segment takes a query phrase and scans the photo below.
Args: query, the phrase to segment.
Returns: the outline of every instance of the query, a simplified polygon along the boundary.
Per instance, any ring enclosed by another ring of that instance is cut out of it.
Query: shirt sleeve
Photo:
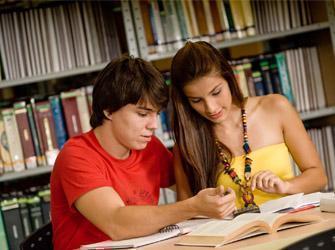
[[[160,187],[164,188],[169,187],[175,184],[174,172],[173,165],[173,157],[172,152],[168,149],[162,143],[159,139],[155,138],[156,140],[155,145],[155,149],[159,152],[155,152],[159,155],[158,163],[159,161],[160,171]]]
[[[60,182],[63,188],[69,207],[72,207],[73,203],[82,195],[94,189],[105,186],[111,186],[111,183],[107,181],[104,175],[100,164],[98,159],[92,155],[92,152],[88,152],[87,148],[86,150],[75,148],[69,148],[62,151],[57,159],[56,163],[59,168]]]

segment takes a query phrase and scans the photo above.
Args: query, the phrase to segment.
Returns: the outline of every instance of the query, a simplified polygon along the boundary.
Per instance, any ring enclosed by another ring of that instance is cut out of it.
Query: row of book
[[[311,24],[312,20],[308,1],[302,0],[289,1],[287,0],[259,1],[249,0],[189,0],[185,1],[163,0],[136,0],[132,2],[134,16],[142,18],[143,26],[139,22],[135,25],[139,33],[144,30],[147,47],[141,48],[147,50],[148,54],[162,53],[175,50],[182,46],[183,42],[189,39],[196,40],[203,40],[214,43],[221,42],[225,40],[240,38],[253,35],[287,30],[305,25]]]
[[[19,246],[21,242],[33,232],[35,231],[43,225],[50,222],[50,190],[47,186],[42,188],[31,188],[36,190],[30,190],[27,192],[22,192],[22,191],[9,194],[2,194],[1,196],[0,209],[1,207],[0,216],[0,250],[13,250],[20,249]]]
[[[263,55],[253,58],[247,58],[231,62],[236,78],[239,83],[244,96],[257,96],[274,93],[278,93],[286,96],[291,103],[294,104],[298,112],[303,112],[320,109],[326,107],[326,101],[318,54],[316,47],[301,47],[294,49],[287,50],[275,54]]]
[[[314,144],[319,155],[324,168],[325,168],[326,174],[328,178],[328,183],[324,191],[334,191],[335,187],[335,126],[324,126],[319,128],[309,128],[307,131],[311,139]],[[295,175],[300,174],[299,168],[295,164],[294,169]]]
[[[36,101],[33,97],[28,101],[19,101],[14,103],[12,107],[0,109],[0,174],[14,171],[18,172],[27,169],[31,169],[40,166],[53,165],[59,151],[63,146],[67,139],[78,135],[91,129],[90,121],[92,102],[92,94],[93,86],[91,85],[81,88],[62,92],[58,95],[49,96],[46,100]],[[172,136],[168,114],[163,110],[159,115],[158,129],[155,133],[163,142],[172,140]]]
[[[116,25],[122,18],[122,14],[120,8],[115,8],[113,3],[106,3],[102,6],[100,2],[89,1],[79,2],[64,3],[45,8],[39,7],[37,8],[18,10],[8,13],[0,13],[0,58],[2,62],[4,74],[3,79],[10,80],[62,71],[108,62],[112,59],[121,55],[121,48],[118,31]]]

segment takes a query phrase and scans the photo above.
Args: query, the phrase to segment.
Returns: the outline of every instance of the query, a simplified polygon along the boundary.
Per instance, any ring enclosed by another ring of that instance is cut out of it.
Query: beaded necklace
[[[244,177],[245,181],[244,184],[237,174],[225,155],[223,145],[220,141],[216,139],[216,143],[218,155],[224,167],[224,173],[229,175],[235,184],[239,185],[245,207],[236,212],[236,214],[247,212],[259,212],[259,208],[254,201],[254,196],[251,189],[250,185],[251,179],[251,170],[252,160],[249,156],[251,151],[248,140],[247,129],[247,122],[245,106],[245,101],[242,106],[241,111],[243,131],[243,149],[245,153],[244,157],[245,157]]]

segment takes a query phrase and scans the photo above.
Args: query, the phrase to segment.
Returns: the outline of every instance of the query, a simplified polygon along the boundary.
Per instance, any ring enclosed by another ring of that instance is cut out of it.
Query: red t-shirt
[[[70,139],[64,146],[57,158],[51,177],[51,214],[53,229],[53,241],[55,250],[62,250],[79,248],[83,244],[87,244],[109,239],[109,237],[93,225],[83,216],[77,211],[73,204],[80,196],[93,189],[105,186],[110,186],[119,194],[125,205],[157,205],[159,197],[159,188],[171,186],[174,182],[174,178],[172,164],[172,155],[160,141],[154,136],[145,149],[138,151],[133,149],[130,155],[127,159],[123,160],[116,159],[111,156],[101,147],[92,130],[84,134]]]

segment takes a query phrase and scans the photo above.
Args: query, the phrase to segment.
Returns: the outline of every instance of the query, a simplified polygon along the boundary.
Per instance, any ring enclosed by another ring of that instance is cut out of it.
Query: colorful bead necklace
[[[259,212],[259,208],[254,201],[254,196],[251,189],[250,185],[251,179],[251,170],[252,160],[249,156],[251,151],[248,140],[247,129],[247,124],[246,111],[244,105],[241,109],[242,122],[243,130],[243,149],[245,153],[244,158],[245,156],[245,160],[244,175],[245,183],[242,185],[242,181],[237,174],[225,155],[223,145],[220,141],[216,139],[216,144],[219,157],[224,167],[224,173],[229,175],[235,184],[239,185],[242,194],[242,198],[244,202],[245,208],[237,213],[252,212]]]

